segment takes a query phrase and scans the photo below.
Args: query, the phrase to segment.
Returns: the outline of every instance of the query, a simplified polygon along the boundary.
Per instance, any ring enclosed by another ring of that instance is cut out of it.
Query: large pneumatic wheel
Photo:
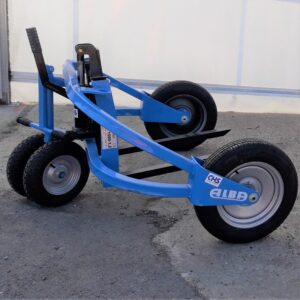
[[[24,187],[28,198],[43,206],[54,207],[64,205],[72,200],[81,192],[87,181],[89,174],[89,168],[85,151],[77,144],[73,142],[61,141],[54,141],[38,149],[30,158],[26,165],[24,173]]]
[[[174,81],[164,84],[156,89],[151,96],[155,99],[178,110],[184,110],[188,112],[190,116],[190,121],[185,124],[155,123],[156,122],[145,122],[145,127],[148,133],[154,140],[188,134],[197,133],[208,130],[214,130],[217,120],[217,110],[216,105],[212,97],[204,88],[197,84],[186,81]],[[183,145],[169,147],[174,150],[188,150],[193,148],[202,143],[204,141],[202,140],[181,144]]]
[[[195,210],[199,220],[206,229],[214,236],[224,241],[234,243],[244,243],[251,242],[266,236],[276,229],[288,216],[296,200],[298,184],[297,175],[295,168],[291,161],[285,153],[278,148],[266,142],[254,139],[245,139],[228,144],[220,149],[206,160],[205,164],[205,168],[255,189],[261,195],[257,203],[250,206],[211,206],[205,207],[195,206]]]
[[[27,196],[26,195],[23,185],[23,175],[26,164],[32,154],[39,148],[44,145],[44,134],[37,134],[27,138],[20,143],[13,151],[10,156],[7,163],[7,169],[6,167],[7,177],[8,181],[12,188],[18,193],[23,196]]]

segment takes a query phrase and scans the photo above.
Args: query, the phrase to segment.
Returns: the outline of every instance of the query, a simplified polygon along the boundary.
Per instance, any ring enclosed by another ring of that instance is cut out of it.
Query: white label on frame
[[[206,178],[205,181],[205,183],[207,183],[218,188],[221,183],[223,179],[223,178],[215,174],[211,173],[209,173]]]
[[[117,137],[116,135],[105,128],[101,126],[101,141],[102,149],[112,149],[117,148]]]
[[[74,117],[76,118],[80,117],[78,115],[78,109],[75,108],[74,111]]]

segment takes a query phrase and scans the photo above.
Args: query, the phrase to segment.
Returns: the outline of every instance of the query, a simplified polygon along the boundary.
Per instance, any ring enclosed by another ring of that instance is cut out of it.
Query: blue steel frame
[[[181,123],[183,116],[189,117],[187,112],[173,109],[155,100],[145,93],[134,89],[106,74],[106,79],[92,82],[92,87],[80,87],[78,81],[75,61],[67,60],[63,68],[64,79],[53,76],[54,68],[47,65],[50,82],[65,88],[68,97],[78,109],[82,111],[89,117],[111,133],[154,156],[171,164],[188,173],[188,182],[184,184],[179,184],[152,182],[129,177],[119,173],[118,150],[118,145],[108,148],[102,148],[101,155],[99,155],[95,140],[90,138],[85,140],[88,160],[90,168],[95,175],[107,186],[113,186],[139,193],[164,197],[188,198],[193,205],[207,206],[228,205],[252,205],[258,200],[260,195],[252,189],[206,170],[202,165],[203,161],[195,157],[189,159],[147,138],[126,126],[117,120],[117,116],[129,115],[139,116],[143,121],[160,122]],[[53,92],[45,87],[39,82],[39,123],[30,122],[30,126],[45,133],[45,142],[51,141],[51,135],[54,128],[53,116]],[[111,86],[117,88],[130,95],[142,101],[142,109],[129,109],[115,108],[111,90]],[[96,105],[84,95],[91,94],[95,95]],[[55,130],[62,130],[56,127]]]

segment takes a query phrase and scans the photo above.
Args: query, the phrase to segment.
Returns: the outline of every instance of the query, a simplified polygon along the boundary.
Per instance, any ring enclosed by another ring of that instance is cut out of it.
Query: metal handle
[[[85,44],[79,44],[75,46],[75,48],[77,55],[77,59],[79,75],[79,80],[81,84],[85,82],[85,75],[86,73],[88,79],[95,80],[101,80],[106,78],[103,74],[100,56],[99,50],[93,45],[88,43],[83,43]]]
[[[27,28],[26,30],[28,38],[35,60],[39,75],[40,78],[43,85],[44,86],[53,91],[61,95],[62,96],[67,98],[66,92],[64,88],[50,82],[46,66],[44,59],[40,42],[37,31],[35,27],[31,28]]]
[[[29,41],[35,60],[40,77],[43,84],[45,84],[50,81],[49,80],[47,71],[44,59],[42,52],[42,50],[39,39],[37,31],[35,27],[31,28],[27,28],[26,30]]]

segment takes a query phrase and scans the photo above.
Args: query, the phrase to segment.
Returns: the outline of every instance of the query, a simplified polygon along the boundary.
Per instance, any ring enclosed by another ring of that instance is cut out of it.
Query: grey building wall
[[[8,37],[8,28],[7,5],[7,0],[0,0],[0,104],[10,104],[10,95],[9,74],[9,60]]]

